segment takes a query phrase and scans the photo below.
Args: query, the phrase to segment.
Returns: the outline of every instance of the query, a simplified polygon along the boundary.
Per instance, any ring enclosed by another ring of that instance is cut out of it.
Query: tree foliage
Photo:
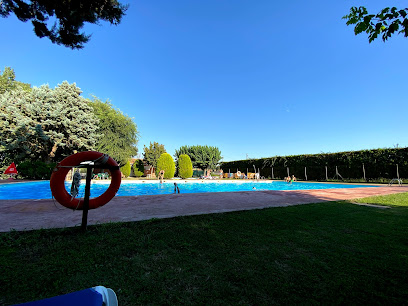
[[[133,171],[135,176],[138,177],[142,177],[140,176],[144,175],[144,165],[142,160],[138,159],[134,162],[133,166]]]
[[[158,173],[162,170],[164,170],[165,171],[164,176],[165,179],[169,179],[174,177],[175,169],[175,164],[173,159],[171,155],[167,153],[163,153],[160,157],[157,162],[157,168],[156,172]]]
[[[364,32],[368,34],[368,38],[370,43],[376,39],[381,35],[384,42],[394,34],[399,33],[404,35],[404,37],[408,37],[408,21],[407,17],[408,13],[408,8],[401,9],[386,7],[376,14],[369,14],[366,8],[362,6],[358,7],[353,7],[350,9],[350,13],[342,18],[347,20],[346,25],[355,25],[354,31],[355,35],[359,34]]]
[[[24,22],[31,21],[36,35],[41,38],[47,37],[54,43],[75,49],[83,48],[84,44],[89,41],[90,36],[80,32],[85,23],[98,24],[102,20],[114,25],[119,24],[128,6],[122,4],[116,0],[68,0],[64,1],[58,0],[53,1],[47,0],[0,0],[0,16],[6,17],[13,13],[19,20]]]
[[[175,154],[178,159],[180,155],[185,154],[189,156],[191,160],[194,167],[199,168],[203,170],[210,169],[214,169],[218,166],[221,159],[222,159],[221,152],[217,147],[209,146],[203,146],[198,145],[194,146],[182,146],[178,151],[177,149]]]
[[[63,82],[54,89],[44,86],[33,88],[29,93],[20,88],[0,95],[0,152],[16,161],[22,161],[28,159],[46,161],[60,161],[63,157],[72,154],[74,150],[83,151],[93,149],[99,136],[97,132],[97,119],[93,113],[93,109],[88,105],[87,100],[80,96],[81,90],[74,84]]]
[[[137,154],[138,133],[136,124],[132,120],[132,119],[118,110],[115,110],[110,102],[103,102],[97,99],[95,99],[88,104],[93,108],[94,113],[99,120],[98,126],[101,136],[99,140],[96,144],[96,150],[109,155],[121,165],[125,164],[129,159]]]
[[[129,161],[128,161],[121,167],[120,168],[121,173],[122,171],[123,176],[128,177],[130,176],[131,170],[131,166]]]
[[[46,163],[42,161],[36,160],[38,161],[33,161],[29,160],[31,161],[26,161],[22,162],[17,165],[18,175],[19,178],[32,179],[50,179],[52,172],[56,165],[56,163]]]
[[[15,80],[15,73],[13,69],[9,67],[5,67],[3,71],[0,75],[0,94],[2,94],[8,91],[14,90],[18,88],[21,88],[26,91],[30,91],[31,89],[31,85],[26,83],[20,82]]]
[[[161,155],[166,152],[164,145],[156,142],[151,143],[150,141],[149,147],[144,146],[144,151],[143,155],[144,159],[147,163],[147,164],[151,165],[155,168],[157,168],[157,162]]]
[[[178,175],[182,178],[188,178],[192,177],[193,173],[193,168],[192,163],[190,157],[186,154],[181,154],[178,158]]]

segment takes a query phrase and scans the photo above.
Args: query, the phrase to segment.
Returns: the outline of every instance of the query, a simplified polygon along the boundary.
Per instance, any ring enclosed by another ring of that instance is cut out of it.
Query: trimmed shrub
[[[51,174],[56,165],[56,163],[50,163],[48,164],[42,161],[24,161],[26,162],[22,162],[17,165],[18,176],[21,178],[28,179],[50,179]]]
[[[141,177],[144,173],[144,168],[143,161],[138,159],[138,160],[135,161],[133,165],[133,171],[135,176],[137,177]]]
[[[179,156],[178,161],[178,175],[182,178],[188,178],[192,177],[193,173],[193,169],[192,162],[189,156],[185,154],[183,154]]]
[[[157,165],[157,171],[156,169],[157,175],[162,170],[164,170],[165,171],[164,176],[165,179],[169,179],[174,177],[175,169],[175,164],[173,159],[171,155],[167,153],[163,153],[158,160]]]
[[[131,168],[130,163],[128,160],[127,163],[121,167],[120,166],[120,170],[125,177],[129,177],[129,176],[131,172]]]

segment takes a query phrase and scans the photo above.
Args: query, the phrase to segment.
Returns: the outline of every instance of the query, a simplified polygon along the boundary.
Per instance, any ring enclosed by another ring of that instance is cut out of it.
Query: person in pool
[[[163,181],[165,170],[161,170],[159,174],[159,177],[160,183],[163,183]]]
[[[292,183],[296,181],[296,178],[293,174],[291,179],[289,176],[290,180],[290,183]]]

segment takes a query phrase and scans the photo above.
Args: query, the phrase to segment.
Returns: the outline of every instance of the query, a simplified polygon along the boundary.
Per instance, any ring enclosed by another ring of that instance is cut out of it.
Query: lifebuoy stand
[[[89,151],[85,152],[81,152],[67,157],[58,164],[51,175],[50,186],[53,197],[62,205],[68,208],[83,211],[81,227],[85,231],[87,227],[87,222],[88,210],[97,208],[106,204],[115,196],[120,186],[121,180],[121,172],[117,163],[110,157],[102,153],[94,151]],[[87,169],[85,192],[84,198],[80,199],[72,198],[65,188],[64,180],[69,170],[74,167],[83,168]],[[103,194],[96,198],[90,199],[90,187],[92,176],[92,170],[96,168],[101,169],[109,169],[111,173],[111,183],[108,189]]]

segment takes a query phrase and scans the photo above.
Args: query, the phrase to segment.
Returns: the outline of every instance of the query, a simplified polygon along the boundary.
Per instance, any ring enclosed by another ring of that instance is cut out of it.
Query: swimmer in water
[[[163,181],[165,170],[161,170],[159,174],[160,183],[163,183]]]

